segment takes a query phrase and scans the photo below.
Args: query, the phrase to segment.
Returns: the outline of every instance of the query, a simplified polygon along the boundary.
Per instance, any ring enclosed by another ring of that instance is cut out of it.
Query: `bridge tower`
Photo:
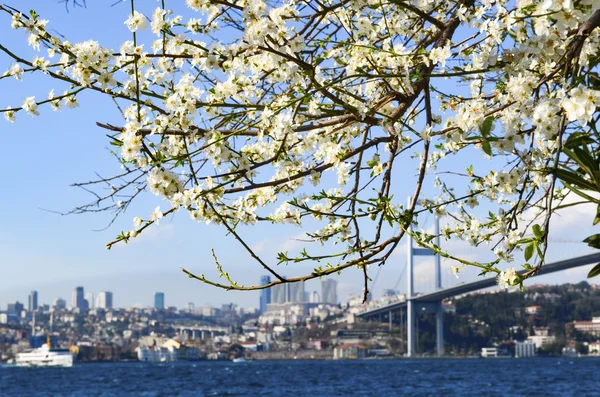
[[[407,232],[407,332],[407,357],[414,357],[416,350],[416,310],[418,306],[425,311],[428,307],[418,305],[414,298],[414,256],[434,256],[435,269],[434,272],[435,290],[442,289],[441,276],[441,258],[432,251],[422,248],[414,248],[412,236]],[[436,323],[436,348],[438,356],[442,356],[444,352],[443,323],[443,312],[442,301],[436,303],[435,307]],[[439,217],[435,216],[434,224],[435,244],[440,248],[439,227]]]

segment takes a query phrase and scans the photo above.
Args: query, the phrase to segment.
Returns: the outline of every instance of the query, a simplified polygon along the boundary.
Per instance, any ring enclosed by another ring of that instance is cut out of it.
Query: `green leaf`
[[[598,169],[596,162],[592,157],[588,151],[583,149],[579,147],[574,147],[572,150],[564,148],[563,151],[566,155],[577,163],[588,175],[593,176],[594,171]]]
[[[529,238],[523,238],[517,241],[516,243],[520,245],[522,244],[534,242],[536,240],[533,238],[527,237]]]
[[[596,265],[592,269],[588,274],[587,278],[591,278],[596,276],[600,274],[600,263]]]
[[[544,260],[544,253],[540,246],[541,245],[536,244],[536,248],[538,255],[538,256],[543,263]]]
[[[494,117],[489,116],[491,117],[488,117],[480,124],[479,129],[481,133],[484,137],[487,137],[490,133],[493,125],[494,119]]]
[[[581,176],[571,171],[563,169],[556,169],[556,175],[560,180],[572,185],[574,185],[582,189],[587,190],[595,191],[597,190],[596,186],[582,178]]]
[[[573,149],[575,147],[579,147],[594,143],[594,141],[588,133],[576,132],[578,133],[571,134],[566,141],[564,146],[569,149]]]
[[[488,156],[492,156],[492,151],[491,147],[490,142],[486,140],[487,141],[482,141],[482,148],[485,154],[486,153]]]
[[[534,242],[530,242],[526,247],[524,251],[524,257],[526,261],[529,261],[533,255],[535,248],[536,244]]]
[[[567,188],[574,193],[583,198],[593,203],[600,205],[600,200],[589,195],[584,193],[573,186],[565,182],[563,182],[566,188]]]
[[[534,236],[539,240],[543,239],[544,233],[540,225],[538,224],[534,224],[532,228]]]
[[[596,234],[586,238],[583,242],[587,243],[589,246],[598,249],[600,249],[600,234]]]
[[[600,221],[600,205],[598,205],[597,209],[597,213],[593,222],[593,225],[595,225],[599,223]]]

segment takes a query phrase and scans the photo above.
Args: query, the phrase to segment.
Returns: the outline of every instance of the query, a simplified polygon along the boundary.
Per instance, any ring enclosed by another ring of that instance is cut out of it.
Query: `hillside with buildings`
[[[389,290],[381,299],[362,305],[360,297],[350,297],[344,302],[338,302],[336,281],[324,280],[319,291],[305,292],[303,284],[283,284],[261,293],[258,309],[241,308],[231,303],[217,307],[197,307],[192,304],[185,308],[166,307],[164,294],[156,292],[153,307],[114,308],[112,293],[105,291],[94,297],[79,287],[74,289],[70,306],[62,299],[57,299],[50,305],[38,303],[38,294],[34,290],[30,295],[27,306],[13,301],[0,314],[0,359],[6,361],[25,349],[39,347],[49,336],[53,346],[68,348],[82,361],[103,361],[130,360],[157,361],[248,358],[255,359],[401,357],[406,351],[405,330],[401,322],[360,321],[355,315],[369,307],[375,307],[404,298],[400,294]],[[445,353],[451,356],[467,356],[483,354],[551,355],[600,353],[600,288],[583,282],[575,285],[548,286],[538,285],[529,287],[523,292],[510,290],[488,291],[459,297],[444,303]],[[435,354],[435,324],[433,315],[421,314],[417,316],[418,336],[417,351],[419,355],[430,356]]]

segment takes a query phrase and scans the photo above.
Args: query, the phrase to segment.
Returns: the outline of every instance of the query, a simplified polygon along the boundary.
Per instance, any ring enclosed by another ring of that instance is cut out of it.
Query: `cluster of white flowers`
[[[590,122],[600,104],[600,91],[590,89],[586,87],[577,87],[568,92],[567,98],[562,101],[562,105],[569,121],[580,121],[584,124]]]
[[[157,195],[161,195],[170,198],[177,193],[181,193],[183,189],[182,184],[178,176],[169,171],[158,168],[153,168],[148,174],[147,183],[150,191]]]
[[[517,280],[518,280],[518,276],[515,269],[512,267],[506,270],[501,272],[498,277],[498,285],[505,288],[512,286],[514,286]]]
[[[2,110],[7,121],[14,122],[19,111],[38,117],[44,103],[55,109],[78,107],[77,94],[90,89],[123,103],[125,122],[121,127],[108,126],[124,169],[142,174],[125,186],[148,190],[167,201],[173,210],[186,210],[192,219],[208,223],[254,223],[260,221],[301,225],[305,216],[320,224],[313,237],[322,243],[333,240],[350,251],[349,259],[363,245],[362,253],[385,256],[382,238],[392,236],[405,211],[394,194],[398,178],[411,178],[418,169],[421,201],[439,215],[452,214],[455,222],[444,227],[443,236],[461,238],[474,245],[504,239],[494,250],[497,260],[510,261],[525,231],[519,229],[520,216],[553,185],[544,168],[554,158],[566,131],[582,131],[597,119],[600,98],[597,67],[600,29],[596,28],[574,39],[580,27],[596,12],[594,0],[572,1],[555,0],[483,1],[471,6],[450,7],[442,0],[415,2],[427,18],[393,2],[356,1],[310,5],[298,0],[283,2],[186,0],[188,17],[159,6],[149,17],[136,10],[124,20],[130,34],[116,52],[93,40],[73,44],[45,29],[48,22],[33,14],[29,17],[0,6],[1,11],[12,15],[12,28],[25,30],[28,44],[40,52],[42,42],[49,55],[38,54],[29,61],[15,56],[2,76],[21,80],[27,71],[39,72],[71,84],[70,90],[41,102],[28,95],[20,106]],[[466,177],[463,184],[438,180],[426,183],[451,155],[462,153],[479,166],[449,175]],[[164,213],[157,207],[146,222],[136,216],[134,237],[145,222],[157,223]],[[500,285],[512,285],[519,280],[513,268],[499,274]],[[212,33],[223,27],[232,37],[225,43]],[[583,77],[570,79],[563,71],[572,64]],[[479,206],[494,208],[485,220],[478,216]],[[152,41],[143,42],[139,33],[150,26]],[[406,152],[406,163],[397,159]],[[457,275],[462,264],[451,269]]]

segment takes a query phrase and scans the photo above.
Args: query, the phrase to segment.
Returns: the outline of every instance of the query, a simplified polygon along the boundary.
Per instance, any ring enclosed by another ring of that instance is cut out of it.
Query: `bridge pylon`
[[[441,274],[441,258],[432,251],[424,248],[414,248],[413,241],[409,227],[407,235],[407,357],[414,357],[416,353],[416,306],[414,288],[414,256],[434,256],[435,267],[434,274],[436,291],[442,289]],[[444,352],[443,323],[443,311],[442,302],[440,301],[435,304],[436,324],[436,348],[438,356],[442,356]],[[436,215],[434,223],[435,244],[440,248],[439,225],[439,217]]]

